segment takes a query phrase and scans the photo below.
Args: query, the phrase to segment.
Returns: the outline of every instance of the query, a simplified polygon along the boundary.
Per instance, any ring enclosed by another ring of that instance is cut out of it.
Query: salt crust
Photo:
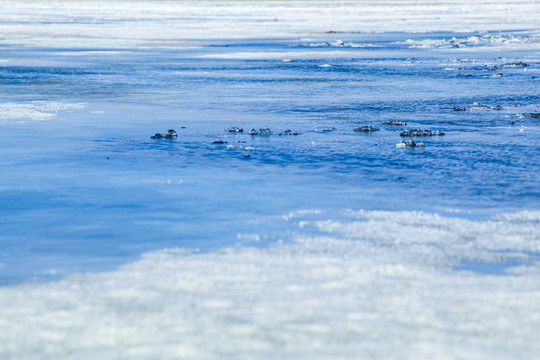
[[[535,359],[540,352],[538,337],[540,330],[540,263],[528,258],[529,263],[512,269],[508,277],[453,270],[452,264],[482,253],[481,261],[498,261],[498,249],[507,252],[538,251],[540,239],[540,212],[524,212],[500,216],[484,222],[416,212],[379,212],[361,211],[348,214],[357,218],[348,222],[320,221],[299,224],[303,226],[317,226],[329,234],[297,238],[293,241],[261,249],[245,247],[210,253],[195,253],[180,249],[164,250],[144,255],[140,260],[109,273],[75,275],[55,283],[27,284],[0,290],[0,359],[281,359]]]

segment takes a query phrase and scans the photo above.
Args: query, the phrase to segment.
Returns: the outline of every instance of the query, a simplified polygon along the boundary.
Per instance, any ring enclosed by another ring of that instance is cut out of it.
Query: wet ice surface
[[[101,32],[83,42],[64,38],[62,21],[49,21],[39,34],[31,21],[5,17],[0,26],[14,36],[0,39],[0,125],[1,141],[0,206],[0,329],[0,358],[32,358],[36,352],[52,358],[135,357],[209,358],[240,357],[275,358],[279,348],[281,357],[308,358],[460,358],[533,358],[538,352],[538,294],[540,163],[538,32],[509,26],[507,31],[353,32],[349,17],[335,27],[301,25],[319,32],[269,37],[261,30],[275,25],[246,19],[242,26],[253,26],[255,38],[193,35],[160,40],[140,32],[107,40]],[[84,37],[86,25],[106,29],[131,20],[136,8],[124,18],[76,18],[70,34]],[[176,129],[177,139],[150,139],[155,133]],[[401,140],[425,143],[425,147],[399,147]],[[156,26],[156,13],[138,21]],[[433,136],[399,136],[408,130]],[[207,22],[221,20],[211,9]],[[243,132],[226,131],[232,127],[243,128]],[[31,326],[34,336],[23,337]]]
[[[237,233],[252,232],[263,234],[265,244],[288,236],[289,227],[274,219],[285,212],[302,209],[323,209],[336,217],[344,209],[424,210],[436,213],[456,209],[478,216],[538,207],[538,120],[520,115],[540,112],[538,100],[538,61],[529,50],[484,49],[480,52],[453,49],[427,50],[409,45],[430,37],[471,39],[472,34],[439,33],[418,34],[390,33],[386,34],[326,34],[324,38],[234,40],[192,49],[117,49],[105,55],[99,50],[4,47],[8,61],[1,68],[5,89],[0,113],[5,139],[2,145],[4,167],[11,169],[2,175],[3,248],[3,283],[19,279],[88,270],[106,269],[134,258],[148,250],[179,246],[207,250],[236,245],[252,245],[237,239]],[[422,137],[425,148],[397,149],[403,131],[417,129],[442,133],[446,136]],[[179,133],[177,140],[150,140],[151,134],[173,128]],[[269,126],[272,136],[249,136],[249,129]],[[507,35],[530,44],[532,36],[522,33]],[[274,54],[295,52],[296,59],[274,58]],[[292,137],[276,135],[288,129],[302,134]],[[363,126],[379,128],[377,132],[354,132]],[[236,134],[224,131],[233,125],[246,130]],[[405,126],[382,125],[389,121],[405,121]],[[24,64],[27,59],[42,59],[43,64]],[[347,46],[346,55],[337,57],[335,51]],[[349,44],[365,44],[372,48],[351,48]],[[313,47],[319,48],[318,56],[311,58]],[[318,131],[333,126],[334,132]],[[241,59],[227,54],[244,54]]]
[[[14,47],[5,48],[13,63],[2,66],[5,94],[0,110],[5,139],[2,145],[4,167],[11,169],[2,175],[4,247],[2,277],[4,282],[31,277],[102,269],[134,259],[144,251],[176,246],[209,250],[238,244],[252,245],[237,239],[237,233],[254,232],[264,236],[263,245],[288,236],[293,229],[275,219],[285,212],[303,209],[322,209],[337,217],[343,209],[423,210],[442,213],[450,209],[467,210],[476,216],[538,207],[538,119],[516,115],[540,112],[537,88],[538,60],[528,51],[484,50],[478,53],[449,50],[434,51],[411,47],[407,38],[453,37],[457,34],[389,34],[365,35],[326,34],[324,47],[320,38],[306,39],[232,41],[196,49],[120,49],[106,56],[99,51]],[[418,129],[446,133],[442,136],[420,137],[426,148],[396,149],[404,130]],[[374,48],[355,50],[341,58],[325,49],[366,42]],[[150,139],[151,135],[172,128],[179,133],[178,139]],[[264,58],[265,54],[295,51],[296,60]],[[58,62],[54,65],[18,65],[28,58]],[[249,129],[269,126],[271,136],[250,136]],[[321,48],[316,58],[299,56],[314,44]],[[227,59],[227,54],[254,53],[256,59]],[[367,133],[353,131],[366,126],[381,130]],[[241,134],[226,131],[231,125],[245,129]],[[302,134],[295,136],[277,136],[288,129]],[[406,122],[404,126],[382,125],[390,120]],[[63,56],[81,51],[85,56]]]

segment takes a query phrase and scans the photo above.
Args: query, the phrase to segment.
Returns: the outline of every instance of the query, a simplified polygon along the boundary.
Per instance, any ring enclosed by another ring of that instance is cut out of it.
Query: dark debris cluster
[[[301,133],[288,129],[283,131],[277,132],[271,130],[267,127],[262,127],[257,130],[253,128],[249,131],[245,133],[252,137],[258,136],[265,137],[276,135],[277,136],[296,136],[301,135]],[[442,132],[423,129],[402,130],[399,136],[406,137],[419,137],[440,136],[445,134]],[[421,142],[417,143],[412,140],[405,140],[407,141],[402,141],[396,145],[399,148],[421,148],[425,147],[425,144]],[[150,138],[154,139],[176,139],[178,135],[175,130],[169,129],[166,134],[157,133]],[[379,128],[369,125],[365,125],[353,129],[354,132],[363,133],[371,133],[379,131]],[[404,126],[408,124],[402,121],[394,120],[385,121],[381,124],[391,126]],[[224,130],[231,134],[244,134],[244,130],[241,128],[233,126]],[[335,127],[315,129],[314,132],[326,133],[336,131]],[[215,145],[223,145],[228,143],[226,141],[219,139],[212,142]],[[231,148],[240,148],[236,146],[230,145]],[[253,148],[247,147],[244,149],[253,150]],[[246,141],[238,141],[242,143]]]
[[[252,129],[247,133],[251,136],[262,136],[264,137],[273,135],[284,136],[296,136],[302,134],[300,133],[289,129],[279,132],[275,132],[271,131],[268,127],[264,127],[257,130],[256,129]]]
[[[368,125],[366,126],[362,126],[354,129],[355,132],[360,132],[367,133],[379,131],[381,129]]]
[[[409,130],[403,130],[400,134],[400,136],[405,137],[426,137],[437,136],[441,136],[445,135],[445,133],[440,131],[435,131],[424,129],[411,129]]]
[[[389,120],[391,121],[386,121],[382,122],[382,125],[391,126],[406,126],[407,124],[406,122],[394,120]]]
[[[499,105],[493,106],[480,103],[474,102],[472,106],[464,107],[460,107],[452,106],[452,110],[457,111],[480,111],[501,110],[505,109],[503,107]]]
[[[402,141],[396,145],[396,147],[401,148],[410,148],[408,149],[417,148],[424,148],[425,146],[426,145],[422,142],[416,142],[412,140],[404,140],[406,141]]]
[[[175,139],[177,138],[177,134],[175,130],[171,129],[169,129],[166,134],[157,133],[150,137],[153,139]]]

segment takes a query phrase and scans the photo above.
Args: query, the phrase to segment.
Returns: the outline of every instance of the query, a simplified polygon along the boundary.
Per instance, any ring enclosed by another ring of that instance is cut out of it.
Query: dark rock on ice
[[[405,137],[421,137],[440,136],[445,135],[445,132],[427,130],[421,129],[412,129],[410,130],[405,130],[400,133],[400,136]]]
[[[252,136],[268,136],[272,135],[272,133],[268,127],[265,127],[261,128],[259,130],[251,129],[248,134]]]
[[[284,136],[296,136],[302,134],[300,133],[291,131],[293,130],[288,129],[282,132],[278,133],[278,135],[282,136],[286,135]]]
[[[424,148],[425,146],[426,145],[422,142],[418,142],[418,143],[412,140],[405,140],[407,141],[402,141],[395,146],[398,148]]]
[[[173,139],[177,138],[177,134],[175,130],[171,129],[170,128],[165,136],[166,139]]]
[[[316,132],[321,132],[323,133],[335,131],[337,129],[334,127],[329,127],[331,128],[327,128],[315,129]]]
[[[225,130],[226,131],[230,133],[243,133],[243,129],[241,128],[235,127],[231,127]]]
[[[355,132],[359,132],[368,133],[378,131],[381,129],[372,126],[368,125],[369,126],[365,126],[359,127],[354,129]]]
[[[503,107],[499,105],[493,106],[476,102],[475,101],[470,109],[473,110],[503,110]]]
[[[280,132],[278,133],[271,131],[268,127],[264,127],[257,130],[253,129],[251,129],[248,133],[249,135],[254,136],[268,136],[272,135],[287,136],[296,136],[301,134],[301,133],[288,129]]]
[[[527,118],[540,119],[540,113],[525,113],[520,116]]]
[[[296,136],[301,134],[302,133],[298,132],[288,129],[280,132],[275,132],[271,131],[268,127],[264,127],[257,130],[253,129],[251,129],[248,133],[249,135],[254,136],[269,136],[273,135],[284,136]]]
[[[503,107],[499,105],[493,106],[480,103],[474,102],[472,106],[468,107],[460,107],[452,106],[452,110],[457,111],[484,111],[497,110],[501,110],[505,109]]]
[[[492,105],[491,110],[495,110],[499,111],[504,109],[502,106],[498,105],[494,106],[493,107]]]
[[[407,123],[402,121],[390,120],[391,121],[386,121],[382,122],[382,125],[393,126],[406,126],[407,124]]]
[[[529,64],[519,61],[517,62],[507,63],[502,66],[504,67],[528,67],[529,65]]]
[[[175,139],[177,138],[177,134],[175,130],[169,129],[167,133],[165,134],[157,133],[150,137],[153,139]]]

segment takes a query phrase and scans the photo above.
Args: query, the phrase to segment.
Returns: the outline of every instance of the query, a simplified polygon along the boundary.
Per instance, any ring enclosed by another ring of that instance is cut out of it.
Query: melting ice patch
[[[464,38],[459,38],[453,37],[449,39],[429,39],[417,40],[409,39],[405,41],[406,45],[412,48],[458,48],[481,47],[499,47],[517,49],[526,49],[531,50],[536,49],[540,49],[540,36],[521,36],[509,34],[502,34],[494,35],[488,34],[486,35],[476,35]]]
[[[164,250],[144,255],[140,260],[109,273],[75,275],[55,283],[29,284],[0,289],[0,359],[66,358],[86,359],[107,358],[271,359],[282,358],[307,359],[519,359],[533,359],[540,353],[540,344],[537,338],[540,331],[540,262],[524,252],[539,251],[540,212],[526,212],[500,216],[487,221],[475,221],[414,212],[360,212],[349,214],[357,219],[350,221],[323,221],[299,224],[319,226],[327,235],[301,236],[292,241],[265,248],[239,248],[209,253],[195,253],[182,250]],[[499,249],[529,256],[528,264],[513,268],[510,276],[497,276],[453,270],[452,263],[484,252],[483,260],[496,260]]]
[[[34,102],[32,103],[8,103],[0,104],[0,120],[20,119],[25,120],[49,120],[57,117],[59,111],[82,109],[86,105],[79,103],[44,102]]]

